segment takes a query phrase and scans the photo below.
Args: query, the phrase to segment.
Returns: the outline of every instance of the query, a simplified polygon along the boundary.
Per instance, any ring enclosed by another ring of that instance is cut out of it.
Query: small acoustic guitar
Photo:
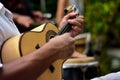
[[[60,35],[66,32],[69,32],[71,29],[71,24],[68,23],[68,24],[63,27],[59,32],[58,28],[55,25],[50,22],[46,22],[48,23],[43,24],[40,26],[39,26],[32,30],[21,34],[11,38],[5,41],[2,47],[1,51],[1,55],[2,61],[3,63],[7,63],[15,60],[32,52],[35,51],[35,50],[40,48],[45,44],[52,38],[57,35]],[[66,60],[58,60],[53,63],[49,67],[43,74],[36,79],[37,80],[61,80],[62,78],[62,70],[63,62]]]

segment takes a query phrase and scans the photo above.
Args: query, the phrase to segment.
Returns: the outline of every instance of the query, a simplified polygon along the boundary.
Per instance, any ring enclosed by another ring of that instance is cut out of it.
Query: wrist
[[[36,53],[37,53],[36,56],[37,57],[39,58],[35,58],[39,60],[44,60],[45,62],[46,58],[48,61],[48,58],[50,62],[53,62],[58,59],[58,55],[55,47],[53,46],[51,46],[53,45],[49,42],[44,45],[39,49],[38,49]],[[42,57],[41,58],[41,56],[42,56]]]

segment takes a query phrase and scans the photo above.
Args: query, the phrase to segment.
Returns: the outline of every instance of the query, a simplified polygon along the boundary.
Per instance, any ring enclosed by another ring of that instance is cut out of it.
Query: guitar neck
[[[67,23],[58,33],[58,35],[60,35],[70,31],[72,29],[72,25],[69,23]]]
[[[72,24],[68,23],[58,32],[58,35],[60,35],[64,33],[69,32],[72,28]],[[65,8],[65,12],[66,14],[72,12],[72,11],[77,13],[79,16],[79,11],[77,7],[75,5],[73,6],[67,6],[69,7]],[[73,19],[77,17],[78,16],[74,17]]]

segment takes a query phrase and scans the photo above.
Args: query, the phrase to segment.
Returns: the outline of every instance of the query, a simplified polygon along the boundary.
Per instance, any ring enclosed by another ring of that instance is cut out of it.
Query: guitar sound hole
[[[46,42],[47,42],[57,34],[56,32],[52,30],[48,30],[46,34]]]
[[[55,36],[50,36],[50,39],[54,37]]]

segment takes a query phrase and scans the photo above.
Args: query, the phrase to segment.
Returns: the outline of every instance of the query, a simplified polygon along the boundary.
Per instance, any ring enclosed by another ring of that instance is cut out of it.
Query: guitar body
[[[51,23],[47,23],[45,24],[44,24],[28,32],[24,33],[21,34],[16,36],[9,39],[3,44],[1,52],[2,62],[5,63],[13,61],[19,58],[32,52],[41,47],[45,44],[53,37],[58,33],[58,28],[54,25]],[[52,70],[49,68],[40,76],[35,80],[61,80],[62,78],[62,67],[64,60],[58,60],[56,61],[52,64],[51,65],[53,69]]]

